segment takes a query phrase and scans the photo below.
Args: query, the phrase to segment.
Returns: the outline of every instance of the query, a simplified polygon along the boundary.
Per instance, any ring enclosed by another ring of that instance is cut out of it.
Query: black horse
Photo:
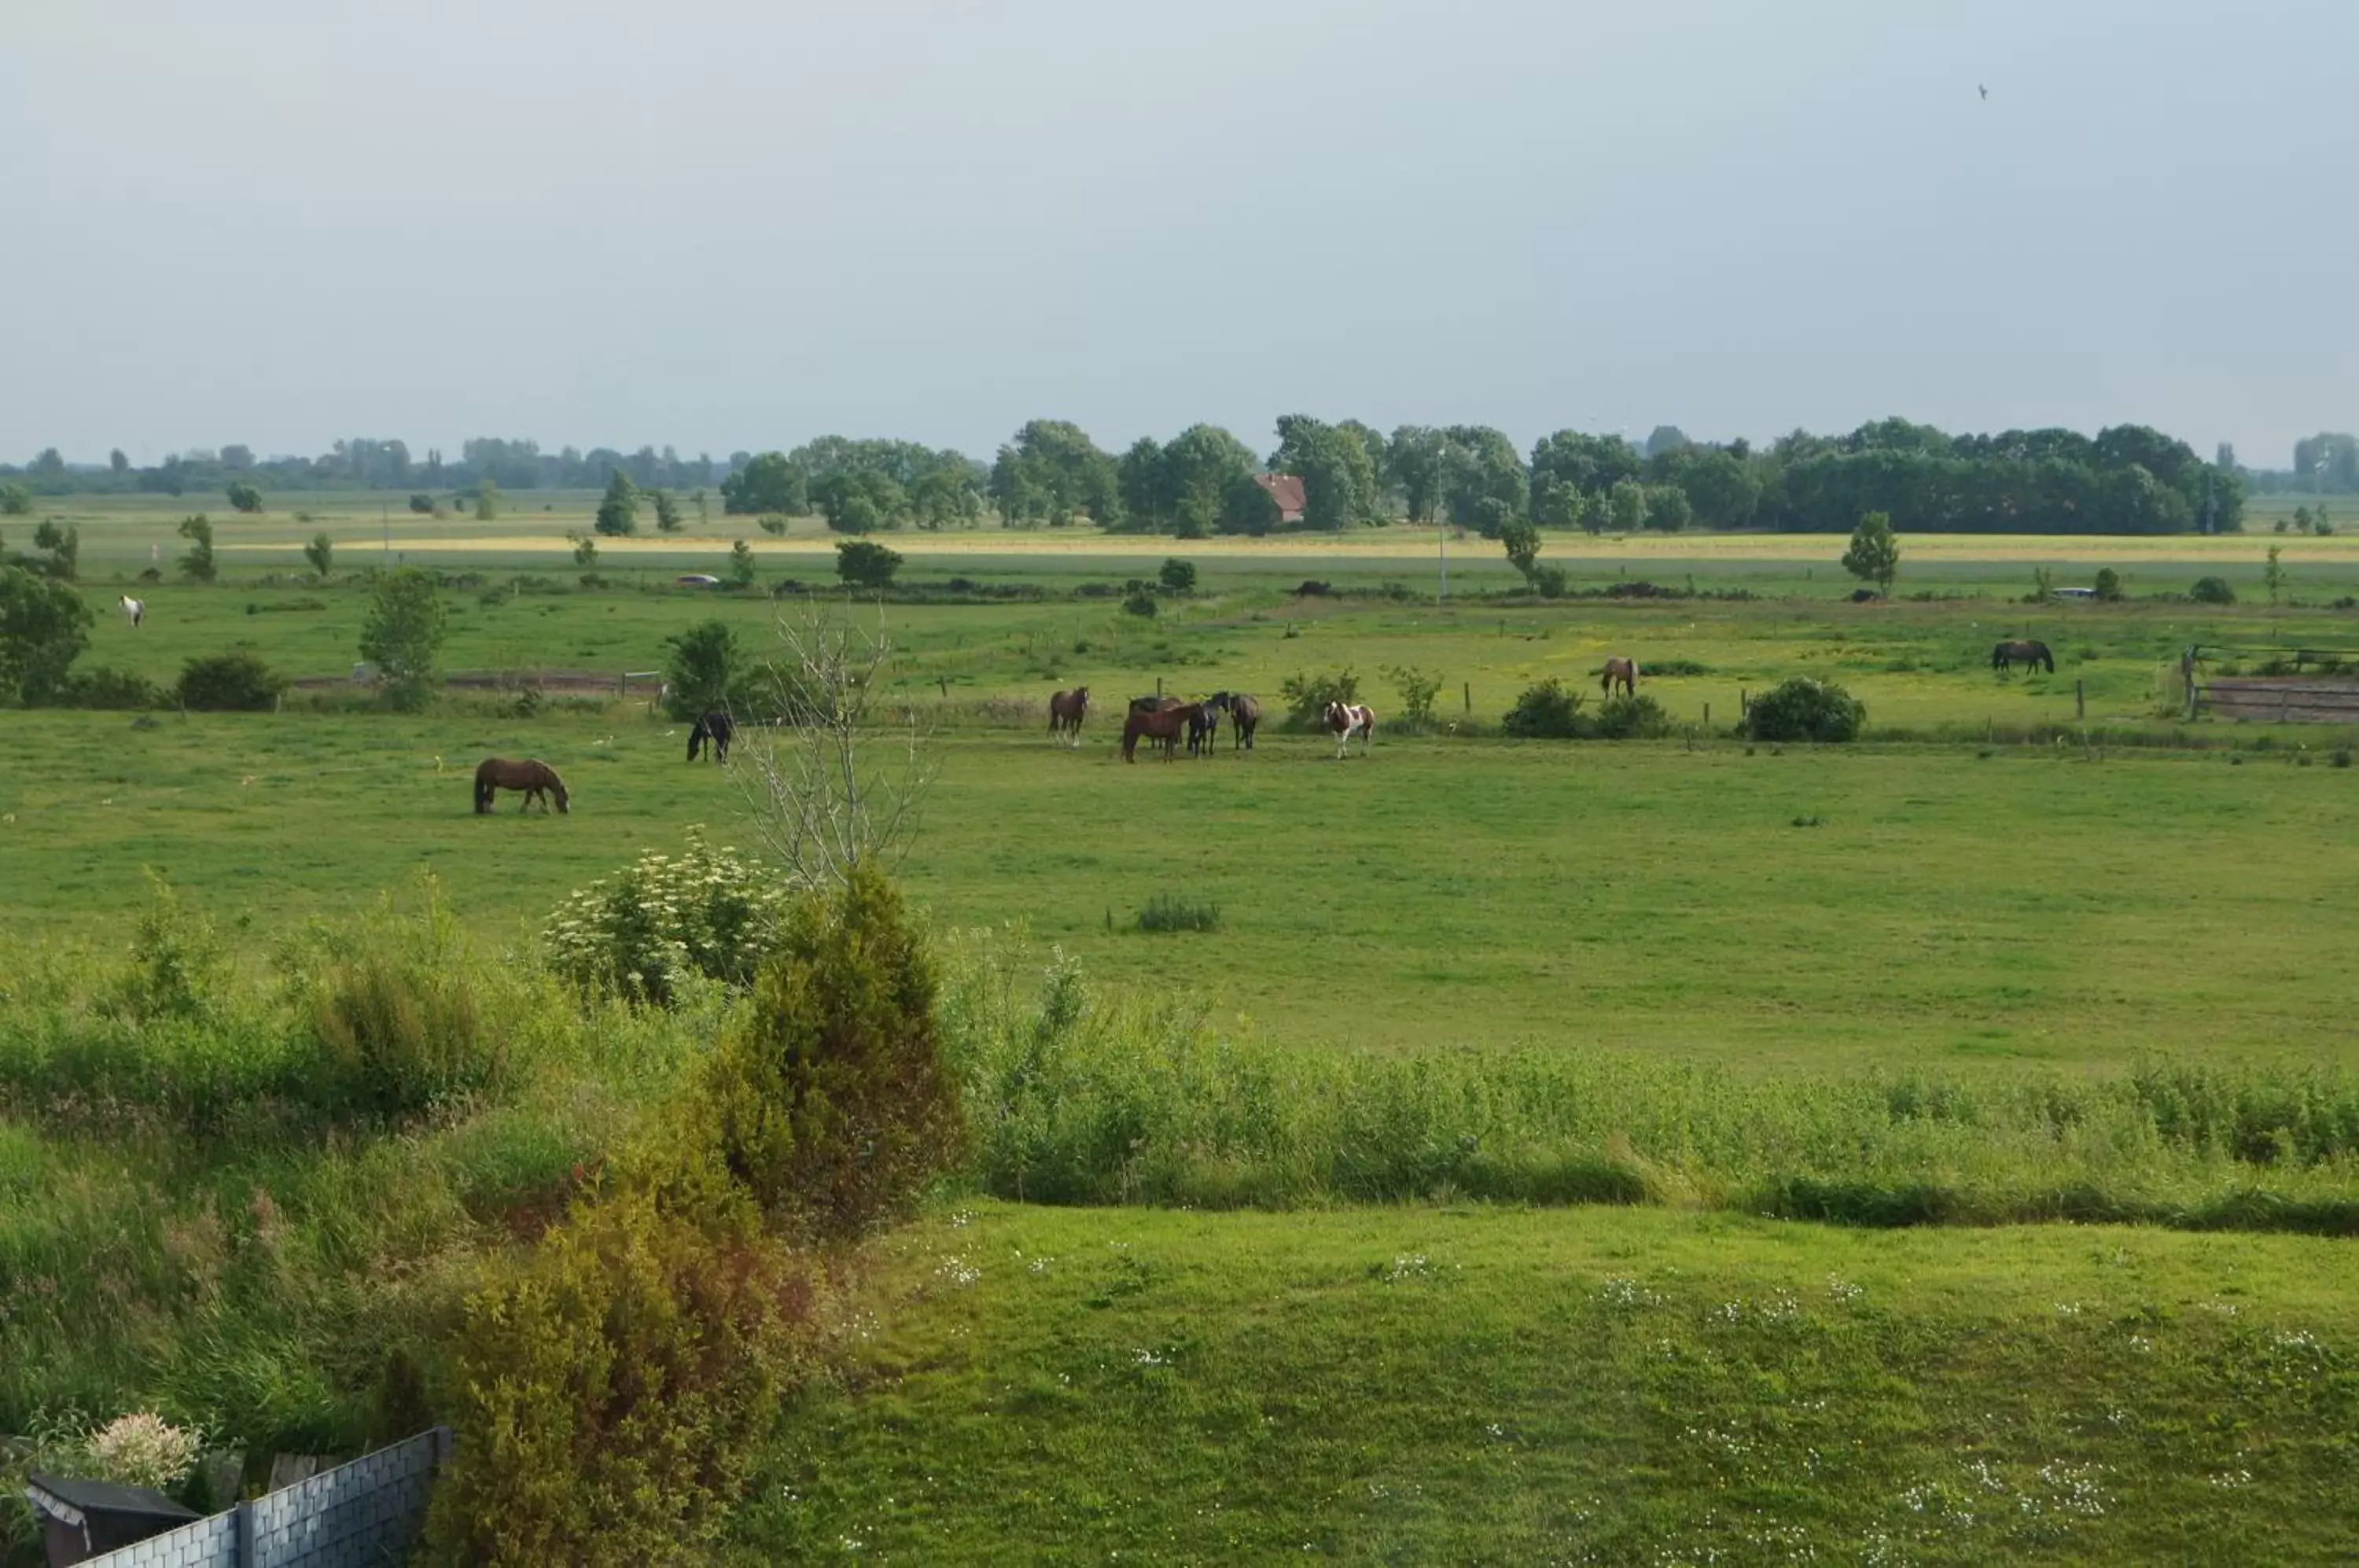
[[[2043,667],[2048,673],[2054,674],[2055,663],[2051,651],[2045,643],[2036,640],[2013,640],[2000,642],[1995,646],[1991,658],[1992,668],[2004,675],[2017,663],[2026,664],[2036,670]]]
[[[1255,735],[1261,714],[1260,703],[1254,698],[1246,694],[1220,691],[1208,700],[1207,706],[1220,709],[1229,713],[1233,738],[1233,749],[1255,749]]]
[[[688,761],[695,761],[702,746],[709,741],[712,746],[713,759],[716,763],[725,763],[727,751],[734,735],[734,723],[725,712],[717,709],[705,712],[697,720],[690,735],[688,746]]]
[[[1219,721],[1219,711],[1209,702],[1196,705],[1190,717],[1188,734],[1188,749],[1191,756],[1211,756]]]

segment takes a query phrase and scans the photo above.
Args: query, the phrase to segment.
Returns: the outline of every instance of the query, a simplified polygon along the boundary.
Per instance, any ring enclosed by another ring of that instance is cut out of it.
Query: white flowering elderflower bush
[[[613,877],[600,879],[571,894],[553,913],[544,932],[553,968],[573,983],[659,1005],[671,1005],[691,975],[734,985],[747,985],[770,946],[793,885],[775,870],[728,847],[711,848],[699,826],[689,827],[686,849],[676,856],[652,851]]]
[[[99,1479],[168,1491],[194,1469],[202,1451],[203,1434],[199,1429],[175,1427],[152,1411],[126,1414],[90,1432],[85,1442],[90,1465]]]

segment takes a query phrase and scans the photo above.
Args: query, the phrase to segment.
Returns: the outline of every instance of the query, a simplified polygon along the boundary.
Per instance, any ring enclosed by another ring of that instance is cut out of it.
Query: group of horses
[[[1135,763],[1137,746],[1143,740],[1171,761],[1183,739],[1190,756],[1208,756],[1213,751],[1222,717],[1226,716],[1232,735],[1232,750],[1253,750],[1262,713],[1260,702],[1248,694],[1223,691],[1196,702],[1162,694],[1131,699],[1121,735],[1124,761]],[[1362,738],[1364,753],[1372,742],[1375,713],[1367,705],[1337,702],[1327,703],[1323,715],[1326,730],[1338,738],[1338,758],[1343,757],[1353,735]],[[1071,746],[1078,746],[1090,700],[1087,687],[1055,692],[1049,701],[1049,735]]]
[[[475,814],[490,813],[498,789],[523,792],[519,811],[528,810],[537,800],[546,813],[553,803],[556,813],[569,814],[569,792],[557,772],[541,759],[490,757],[481,762],[473,779]],[[690,730],[686,758],[692,764],[708,746],[714,763],[724,764],[735,727],[728,713],[715,708],[701,714]]]

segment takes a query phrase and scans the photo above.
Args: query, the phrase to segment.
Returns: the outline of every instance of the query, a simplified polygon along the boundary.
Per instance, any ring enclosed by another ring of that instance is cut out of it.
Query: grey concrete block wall
[[[87,1562],[86,1568],[371,1568],[403,1561],[424,1521],[434,1474],[449,1449],[449,1430],[437,1429],[231,1509]]]

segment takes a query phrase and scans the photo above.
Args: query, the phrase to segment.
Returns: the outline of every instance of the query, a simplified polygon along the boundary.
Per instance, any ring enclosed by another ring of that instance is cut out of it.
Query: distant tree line
[[[2359,438],[2347,433],[2322,432],[2296,441],[2291,468],[2285,470],[2255,470],[2246,474],[2252,490],[2264,494],[2299,493],[2316,495],[2359,495]],[[2233,461],[2233,449],[2223,449],[2223,461]]]
[[[455,463],[430,451],[421,464],[399,441],[351,440],[319,458],[256,460],[244,446],[180,455],[151,469],[70,467],[51,449],[23,470],[0,468],[0,499],[21,510],[36,495],[83,490],[237,490],[241,510],[269,488],[357,487],[412,490],[415,507],[439,488],[492,497],[504,489],[603,488],[610,531],[627,531],[627,504],[636,494],[656,495],[659,524],[677,526],[671,491],[717,487],[725,511],[783,529],[787,518],[817,515],[839,533],[1093,523],[1109,528],[1190,536],[1340,529],[1392,520],[1442,522],[1497,539],[1511,523],[1615,533],[1700,528],[1848,533],[1872,511],[1908,532],[2161,533],[2240,529],[2249,476],[2226,447],[2207,463],[2184,442],[2141,425],[2114,426],[2091,436],[2059,429],[1960,435],[1892,418],[1832,437],[1797,431],[1767,445],[1698,442],[1664,425],[1639,446],[1618,436],[1557,430],[1524,452],[1500,430],[1474,425],[1375,427],[1292,413],[1277,420],[1275,447],[1259,454],[1226,429],[1198,423],[1164,441],[1143,437],[1116,456],[1069,420],[1030,420],[987,462],[906,441],[826,436],[790,450],[682,459],[672,448],[543,452],[531,441],[469,440]],[[2359,441],[2323,434],[2297,445],[2297,474],[2322,491],[2359,490]],[[1300,481],[1299,516],[1288,516],[1261,478],[1275,473]]]

